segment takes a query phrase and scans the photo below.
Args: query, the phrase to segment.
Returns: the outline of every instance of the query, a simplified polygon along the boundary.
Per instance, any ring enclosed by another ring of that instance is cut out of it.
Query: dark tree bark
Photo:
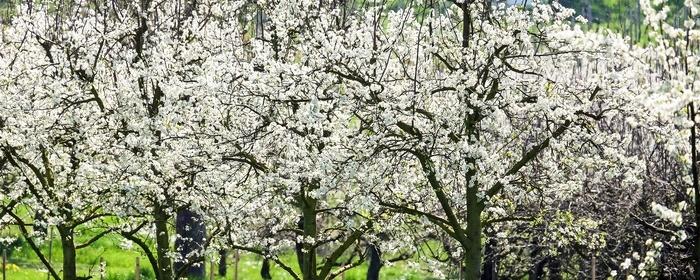
[[[551,280],[561,280],[563,279],[561,273],[561,266],[560,256],[556,256],[554,257],[549,259],[548,264],[549,271],[549,275],[548,279]]]
[[[547,259],[543,259],[535,262],[535,263],[531,269],[529,278],[527,279],[534,280],[543,280],[544,278],[544,268],[546,267],[547,263]],[[550,276],[551,278],[551,273]]]
[[[379,280],[379,273],[383,265],[381,261],[381,252],[377,246],[373,244],[369,244],[367,249],[368,253],[369,265],[367,271],[367,280]]]
[[[317,237],[316,204],[316,200],[306,196],[302,204],[303,224],[303,230],[304,236],[313,237]],[[311,244],[306,242],[302,244],[302,264],[301,269],[303,276],[303,280],[315,280],[317,277],[317,271],[316,248]]]
[[[175,261],[174,268],[177,273],[184,269],[181,277],[196,278],[205,278],[205,266],[204,261],[200,257],[205,245],[206,235],[206,230],[202,216],[188,209],[182,209],[177,211],[176,218],[175,229],[177,236],[175,242],[175,247],[178,254],[182,257]]]
[[[227,264],[226,259],[227,255],[227,251],[222,249],[222,250],[219,251],[220,257],[218,267],[218,275],[224,277],[226,276],[227,270]]]
[[[467,220],[466,237],[461,242],[465,248],[466,247],[464,264],[465,266],[465,280],[477,280],[481,278],[482,254],[481,250],[482,248],[481,235],[482,231],[481,218],[481,214],[484,208],[483,202],[480,201],[477,194],[477,187],[469,187],[467,190]]]
[[[547,264],[547,260],[545,258],[544,260],[540,260],[535,263],[530,271],[530,280],[543,280],[544,278],[544,268]]]
[[[262,279],[267,280],[271,280],[272,278],[271,274],[270,273],[270,268],[269,259],[265,258],[264,258],[262,263],[261,272],[260,272]]]
[[[168,216],[162,208],[158,205],[156,205],[154,211],[154,222],[156,230],[156,248],[157,262],[158,266],[155,270],[158,278],[164,280],[169,279],[173,279],[172,261],[169,255],[170,248],[168,226],[167,224]]]
[[[76,259],[76,248],[74,242],[73,229],[61,226],[57,226],[61,241],[63,256],[63,280],[77,280]]]
[[[547,258],[540,258],[541,248],[536,245],[540,240],[536,237],[531,241],[531,245],[533,249],[530,253],[530,258],[532,262],[532,266],[530,269],[528,279],[533,280],[542,280],[544,277],[544,270],[547,264]]]

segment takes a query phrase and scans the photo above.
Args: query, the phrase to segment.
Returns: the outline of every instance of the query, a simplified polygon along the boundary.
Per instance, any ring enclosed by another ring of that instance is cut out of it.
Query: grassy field
[[[100,279],[99,270],[99,263],[101,258],[106,264],[106,274],[104,280],[119,280],[134,279],[135,263],[138,257],[142,273],[141,279],[154,279],[152,269],[146,257],[136,250],[125,250],[119,245],[121,241],[120,237],[108,235],[89,246],[78,251],[78,276],[91,276],[95,279]],[[7,280],[33,280],[47,279],[48,273],[34,253],[26,243],[11,252],[6,272]],[[428,274],[424,272],[410,269],[403,262],[382,268],[382,279],[404,279],[408,280],[429,279]],[[258,255],[241,253],[238,269],[238,279],[244,280],[253,279],[262,279],[259,273],[262,261]],[[349,280],[357,280],[364,279],[367,267],[366,264],[345,272],[344,279]],[[62,256],[59,242],[56,239],[53,243],[51,263],[60,271]],[[271,273],[274,279],[293,279],[283,270],[271,263]],[[214,277],[218,280],[234,279],[234,267],[233,254],[229,254],[227,261],[228,265],[228,272],[226,277]],[[284,263],[295,264],[295,258],[293,253],[283,257]],[[49,248],[48,244],[42,244],[42,251],[48,256]],[[211,266],[207,264],[207,276]],[[214,271],[218,269],[215,264]]]

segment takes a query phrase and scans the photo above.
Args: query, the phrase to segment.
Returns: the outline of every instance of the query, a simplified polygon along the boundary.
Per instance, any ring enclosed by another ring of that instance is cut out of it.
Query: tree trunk
[[[269,259],[265,258],[264,258],[262,263],[261,272],[260,272],[262,279],[267,280],[271,280],[272,278],[271,274],[270,273],[270,268]]]
[[[156,244],[158,263],[158,268],[154,269],[159,276],[159,279],[169,280],[173,278],[172,264],[169,255],[170,248],[169,241],[169,235],[167,226],[168,216],[160,206],[156,205],[154,211],[154,222],[156,230]]]
[[[479,280],[481,273],[482,254],[481,250],[482,248],[481,237],[482,227],[480,218],[483,207],[483,203],[480,202],[477,194],[478,190],[476,186],[467,187],[467,226],[466,230],[467,240],[464,240],[465,247],[465,280]]]
[[[549,275],[548,279],[551,280],[560,280],[562,279],[561,272],[561,265],[560,258],[563,256],[555,256],[551,258],[550,258],[548,262],[549,271]]]
[[[62,226],[57,226],[60,235],[63,255],[63,280],[77,280],[76,262],[76,250],[74,242],[73,230]]]
[[[226,260],[227,256],[227,251],[223,249],[219,251],[220,257],[218,265],[218,275],[224,277],[226,276],[227,270],[227,264]]]
[[[537,260],[536,262],[531,269],[530,273],[529,280],[540,280],[544,279],[544,269],[547,263],[547,259]]]
[[[538,237],[534,237],[530,245],[532,249],[530,252],[530,258],[533,263],[532,267],[530,268],[528,280],[540,280],[544,279],[544,270],[548,262],[548,258],[540,258],[540,254],[542,250],[538,245],[540,241]]]
[[[317,224],[316,223],[316,200],[306,196],[302,207],[303,221],[303,230],[305,239],[309,237],[314,238],[316,237]],[[303,280],[316,280],[316,275],[317,267],[315,249],[312,244],[305,241],[302,246],[303,250],[302,253],[302,268]]]
[[[199,279],[205,278],[205,265],[203,258],[195,262],[194,260],[202,257],[205,244],[206,234],[206,229],[202,216],[188,209],[177,210],[175,228],[176,234],[175,247],[179,257],[174,264],[174,271],[181,274],[175,276]]]
[[[369,264],[367,272],[367,280],[379,280],[379,273],[382,266],[381,257],[381,252],[377,246],[373,244],[369,244],[368,249],[367,247],[368,252]]]

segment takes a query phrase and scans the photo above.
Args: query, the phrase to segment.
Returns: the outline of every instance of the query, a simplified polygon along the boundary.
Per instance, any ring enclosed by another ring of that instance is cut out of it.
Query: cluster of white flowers
[[[646,279],[653,276],[653,272],[657,265],[657,260],[661,255],[661,250],[663,246],[662,242],[655,241],[651,239],[647,239],[644,244],[647,249],[643,257],[637,252],[632,252],[631,258],[627,257],[619,265],[619,270],[612,270],[609,275],[614,278],[620,273],[627,276],[625,279]]]
[[[676,226],[680,226],[683,222],[682,213],[674,211],[662,205],[655,203],[657,202],[652,202],[651,209],[657,216],[663,220],[670,222]]]

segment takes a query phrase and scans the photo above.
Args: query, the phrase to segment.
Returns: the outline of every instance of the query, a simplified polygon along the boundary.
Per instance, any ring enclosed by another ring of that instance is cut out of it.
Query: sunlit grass
[[[91,276],[95,279],[100,279],[99,268],[99,263],[102,259],[106,264],[106,274],[104,280],[117,280],[134,279],[135,264],[138,257],[142,272],[141,280],[153,279],[152,269],[146,257],[138,251],[122,249],[118,244],[122,241],[118,235],[108,235],[89,246],[78,251],[77,266],[79,276]],[[47,279],[48,273],[29,246],[25,243],[11,253],[7,274],[7,280],[22,279]],[[262,263],[262,257],[253,254],[241,253],[238,265],[238,279],[261,279],[260,270]],[[409,269],[405,264],[398,263],[384,267],[381,272],[382,279],[403,279],[407,280],[430,279],[426,272]],[[59,242],[56,237],[52,245],[51,262],[60,275],[62,254]],[[363,264],[346,272],[344,276],[345,280],[358,280],[366,278],[367,264]],[[235,267],[232,252],[227,257],[228,268],[226,277],[218,277],[218,266],[214,264],[214,279],[233,279]],[[294,279],[285,271],[271,262],[271,274],[274,279]],[[298,271],[294,254],[290,252],[281,257],[282,261]],[[41,245],[42,252],[48,257],[48,242]],[[207,260],[206,269],[207,280],[209,279],[211,262]],[[83,241],[88,237],[80,237],[77,241]]]

